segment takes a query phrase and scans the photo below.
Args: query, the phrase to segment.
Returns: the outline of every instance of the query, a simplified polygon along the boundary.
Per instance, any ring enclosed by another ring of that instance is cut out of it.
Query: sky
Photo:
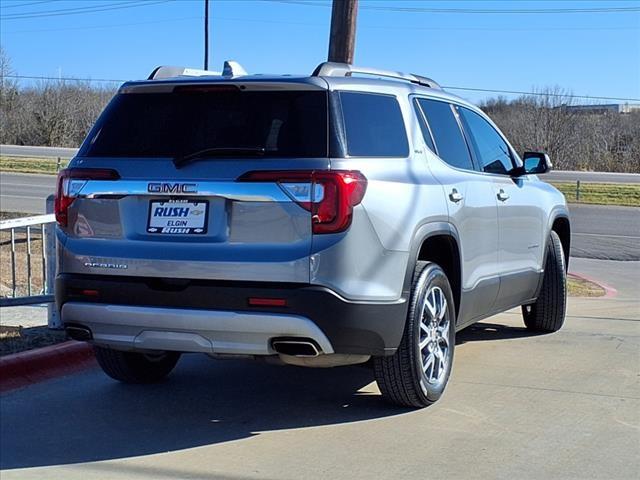
[[[640,104],[640,0],[618,1],[452,1],[360,0],[354,64],[423,74],[446,86],[526,92],[556,86],[576,95],[618,97]],[[176,65],[203,68],[203,17],[205,0],[0,0],[0,41],[17,75],[125,80],[146,78],[157,65]],[[221,70],[224,59],[238,60],[249,73],[309,73],[327,57],[331,4],[329,0],[210,0],[210,69]],[[477,103],[499,93],[451,90]],[[575,99],[580,103],[594,103],[587,99]]]

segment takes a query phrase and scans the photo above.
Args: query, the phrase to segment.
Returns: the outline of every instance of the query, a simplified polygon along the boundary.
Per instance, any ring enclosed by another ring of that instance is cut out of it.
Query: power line
[[[493,93],[517,94],[531,96],[545,96],[573,98],[603,100],[629,101],[636,102],[640,102],[640,98],[628,98],[618,97],[596,96],[583,95],[565,94],[561,94],[537,92],[532,92],[509,90],[500,90],[477,88],[465,87],[449,86],[443,85],[442,88],[452,90],[472,91]]]
[[[26,12],[9,13],[9,14],[0,16],[1,19],[6,17],[10,19],[14,17],[24,17],[44,15],[55,13],[73,12],[78,11],[89,10],[97,8],[109,7],[140,2],[144,0],[118,0],[117,2],[87,6],[77,6],[68,8],[49,10],[38,10]]]
[[[374,10],[416,13],[452,13],[475,14],[565,14],[588,13],[621,13],[636,12],[640,11],[640,7],[616,7],[582,8],[546,9],[474,9],[468,8],[464,9],[458,8],[440,8],[418,7],[393,7],[373,6],[369,5],[362,7],[367,9]]]
[[[187,20],[202,20],[203,17],[199,16],[192,16],[190,17],[184,17],[165,19],[154,20],[145,22],[139,22],[103,25],[97,25],[76,27],[64,28],[38,29],[28,30],[8,31],[3,31],[4,35],[11,34],[33,33],[42,32],[68,31],[83,30],[89,30],[111,28],[152,24],[160,23],[175,22]]]
[[[498,9],[458,8],[420,7],[399,7],[365,4],[358,7],[362,9],[411,13],[448,13],[471,14],[566,14],[589,13],[619,13],[640,12],[640,7],[594,7],[572,8],[562,8],[548,9],[544,8],[530,9]],[[323,2],[308,0],[261,0],[267,2],[280,3],[305,6],[330,7],[330,4]]]
[[[443,88],[451,90],[472,91],[490,93],[514,94],[532,96],[545,96],[599,100],[610,100],[636,102],[640,102],[640,98],[611,97],[607,96],[597,96],[573,94],[563,94],[521,91],[513,90],[490,89],[444,85]],[[5,75],[4,78],[40,80],[69,81],[102,82],[123,83],[129,80],[119,79],[103,79],[87,78],[65,77],[35,76],[15,75]]]
[[[519,32],[524,31],[633,31],[640,30],[640,26],[636,27],[631,26],[621,27],[547,27],[543,26],[521,27],[442,27],[430,26],[424,27],[416,26],[372,25],[362,24],[357,27],[363,29],[398,30],[435,31],[483,31],[490,32],[515,31]],[[174,22],[186,20],[202,20],[203,16],[192,16],[167,19],[162,19],[145,22],[123,23],[62,28],[38,29],[3,31],[3,35],[29,33],[82,30],[102,29],[170,22]],[[255,23],[294,25],[324,28],[328,25],[321,23],[301,22],[265,19],[254,19],[237,17],[211,16],[211,20],[224,21],[234,21]]]
[[[5,15],[0,16],[0,20],[16,20],[47,17],[73,15],[99,12],[154,5],[176,1],[174,0],[160,0],[152,1],[130,0],[130,1],[114,3],[88,7],[79,7],[64,9],[52,10],[37,12],[21,13]]]
[[[640,26],[616,27],[547,27],[543,26],[521,27],[437,27],[427,26],[423,27],[415,26],[385,25],[375,25],[359,24],[357,29],[377,29],[400,30],[448,31],[551,31],[591,31],[595,30],[599,31],[606,30],[619,31],[640,30]],[[227,21],[235,21],[261,23],[280,24],[319,27],[326,27],[328,24],[319,23],[264,19],[255,19],[236,17],[212,16],[212,20]],[[8,33],[17,33],[15,32],[5,32]]]
[[[87,82],[103,82],[122,83],[128,81],[121,79],[106,79],[86,78],[64,77],[37,76],[16,75],[4,75],[3,78],[23,79],[38,80],[51,80],[65,82],[69,81],[72,82],[84,81]]]
[[[18,4],[9,5],[5,5],[1,8],[6,9],[19,7],[23,7],[27,6],[40,4],[45,3],[50,3],[55,0],[41,0],[37,1],[29,2]]]

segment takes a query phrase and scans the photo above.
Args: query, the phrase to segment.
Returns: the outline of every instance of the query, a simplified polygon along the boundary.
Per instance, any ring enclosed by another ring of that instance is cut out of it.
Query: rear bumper
[[[139,349],[171,345],[171,350],[260,355],[272,355],[271,340],[277,337],[305,337],[313,339],[325,353],[388,355],[394,353],[402,338],[407,310],[407,301],[371,303],[348,301],[327,288],[310,285],[255,282],[236,282],[67,274],[61,274],[56,279],[55,292],[63,323],[86,326],[92,330],[95,342],[124,348]],[[252,307],[247,303],[250,297],[285,299],[286,307]]]
[[[90,330],[95,343],[127,350],[166,350],[237,355],[269,355],[277,353],[272,349],[271,339],[281,337],[299,337],[313,340],[323,354],[334,353],[330,342],[314,323],[303,317],[292,315],[150,307],[74,302],[68,302],[62,306],[62,318],[66,325],[82,325]]]

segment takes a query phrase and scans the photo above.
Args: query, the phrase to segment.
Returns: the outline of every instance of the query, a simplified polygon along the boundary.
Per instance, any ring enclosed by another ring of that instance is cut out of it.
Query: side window
[[[347,152],[348,156],[373,157],[407,157],[409,153],[408,142],[403,118],[399,103],[394,96],[377,94],[345,92],[340,92],[340,96],[347,143]]]
[[[469,134],[473,148],[481,168],[483,172],[498,174],[507,174],[514,166],[508,145],[497,132],[494,127],[478,114],[466,108],[461,107],[459,110],[464,122],[465,128]]]
[[[473,165],[467,145],[457,120],[454,115],[451,105],[445,102],[425,99],[418,99],[418,102],[422,109],[425,115],[434,138],[438,154],[440,158],[450,165],[462,169],[473,170]]]
[[[418,119],[418,122],[420,126],[423,137],[428,147],[434,152],[436,152],[436,150],[433,142],[432,135],[426,122],[417,100],[415,100],[415,112]]]

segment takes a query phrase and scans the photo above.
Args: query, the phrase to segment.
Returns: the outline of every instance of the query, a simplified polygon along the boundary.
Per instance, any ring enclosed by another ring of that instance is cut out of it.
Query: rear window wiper
[[[182,167],[198,159],[210,156],[263,156],[267,150],[262,147],[213,147],[194,152],[189,154],[175,157],[173,160],[174,165],[178,168]]]

